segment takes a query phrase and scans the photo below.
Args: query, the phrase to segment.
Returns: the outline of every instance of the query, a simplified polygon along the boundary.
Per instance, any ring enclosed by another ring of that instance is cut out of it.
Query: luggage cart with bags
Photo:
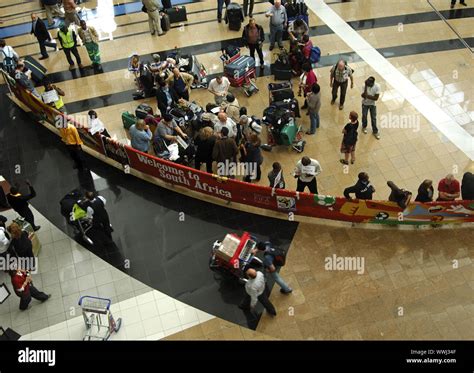
[[[80,201],[84,198],[84,194],[79,190],[76,189],[65,196],[61,199],[60,203],[61,209],[61,213],[66,219],[69,225],[73,227],[75,231],[80,237],[83,240],[90,245],[94,244],[93,240],[87,235],[88,231],[92,228],[92,217],[89,217],[86,211],[80,207]]]
[[[224,74],[229,80],[231,87],[242,88],[245,94],[249,97],[258,92],[259,90],[255,83],[256,77],[255,60],[249,56],[244,56],[240,54],[240,49],[235,47],[233,55],[228,54],[228,48],[222,50],[221,60],[223,61],[224,69]]]
[[[110,299],[102,298],[91,296],[82,296],[79,300],[78,304],[81,306],[84,320],[86,327],[86,333],[83,339],[88,341],[95,340],[108,340],[113,332],[118,332],[121,326],[122,321],[121,317],[115,320],[110,309],[111,301]]]

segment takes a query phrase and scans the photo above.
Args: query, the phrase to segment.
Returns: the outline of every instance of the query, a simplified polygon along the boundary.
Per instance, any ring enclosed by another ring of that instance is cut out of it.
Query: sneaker
[[[344,106],[345,105],[340,104],[342,105],[339,105],[339,110],[343,110]]]
[[[50,299],[51,298],[51,294],[47,294],[47,298],[45,300],[41,301],[42,303]]]
[[[467,6],[467,2],[466,4],[464,1],[459,3],[462,4],[460,5]]]
[[[375,138],[378,140],[379,140],[381,136],[380,135],[379,133],[374,133]]]
[[[41,226],[38,226],[34,227],[34,230],[35,232],[41,229]]]
[[[285,289],[280,289],[280,293],[284,294],[288,294],[293,293],[291,292],[294,290],[290,289],[287,291],[283,290]]]
[[[155,32],[151,32],[151,35],[154,36],[155,34]]]
[[[340,163],[345,164],[343,165],[348,165],[349,164],[348,161],[344,160],[345,159],[340,159]]]
[[[363,128],[362,131],[365,135],[366,134],[368,133],[367,128]]]
[[[38,59],[41,60],[48,59],[49,58],[49,54],[48,56],[42,56]]]
[[[309,132],[311,131],[306,131],[305,134],[308,135],[313,135],[316,133]]]
[[[222,21],[222,19],[217,19],[218,23],[221,23]]]
[[[355,160],[351,160],[350,163],[353,164],[355,163]]]
[[[336,100],[331,100],[331,105],[334,105],[335,101]]]
[[[157,34],[159,35],[157,36],[162,36],[166,34],[166,32],[162,32]]]

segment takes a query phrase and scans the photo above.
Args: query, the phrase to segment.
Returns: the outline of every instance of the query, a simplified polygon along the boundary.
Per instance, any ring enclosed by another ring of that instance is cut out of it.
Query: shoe
[[[250,309],[250,307],[246,307],[240,304],[239,303],[238,308],[245,311],[249,311]]]
[[[380,135],[379,133],[374,133],[375,138],[378,140],[379,140],[381,136]]]
[[[49,58],[49,54],[48,56],[42,56],[38,59],[41,60],[48,59]]]
[[[75,69],[75,65],[73,64],[69,66],[69,70],[74,70]]]
[[[302,108],[299,109],[307,109],[308,105],[307,107],[307,104],[306,104],[300,107]]]
[[[222,19],[217,19],[218,23],[221,23],[222,21]]]
[[[264,61],[260,61],[260,67],[263,68],[265,64],[265,62]]]
[[[154,36],[155,34],[155,32],[151,32],[151,35]]]
[[[41,226],[37,226],[33,228],[35,232],[41,229]]]
[[[249,14],[249,18],[253,18],[253,14]]]
[[[334,105],[335,101],[336,100],[331,100],[331,105]]]
[[[340,104],[342,105],[339,105],[339,110],[343,110],[344,106],[345,105]]]
[[[51,294],[47,294],[47,298],[45,300],[41,301],[42,303],[50,299],[51,298]]]
[[[284,294],[288,294],[292,293],[293,290],[291,289],[288,291],[283,290],[285,289],[280,289],[280,293]]]
[[[460,2],[461,5],[466,6],[468,5],[464,2]]]
[[[454,8],[454,4],[451,4],[450,8],[453,9]]]
[[[270,46],[269,49],[271,52],[274,48],[274,46]]]
[[[345,164],[343,165],[348,165],[349,164],[348,161],[344,160],[345,159],[340,159],[340,163]]]
[[[363,128],[362,131],[365,135],[366,134],[368,133],[367,128]]]
[[[313,135],[316,133],[309,132],[311,131],[306,131],[305,134],[308,135]]]
[[[351,162],[349,163],[354,164],[355,162],[355,160],[351,160]]]
[[[281,49],[284,49],[284,46],[283,45],[279,45],[280,50]]]
[[[81,63],[77,65],[79,66],[78,67],[81,69],[85,68],[84,67],[82,63]]]
[[[277,313],[276,312],[272,313],[271,313],[267,311],[267,313],[273,317],[276,317]]]
[[[159,35],[157,36],[162,36],[166,34],[166,32],[162,32],[157,34]]]

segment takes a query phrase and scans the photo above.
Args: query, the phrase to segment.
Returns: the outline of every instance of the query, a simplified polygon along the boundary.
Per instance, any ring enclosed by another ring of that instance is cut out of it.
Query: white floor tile
[[[142,321],[158,316],[158,311],[154,301],[152,302],[147,303],[139,305],[138,304],[138,308],[141,318]]]
[[[145,329],[145,333],[147,336],[154,335],[163,331],[163,327],[161,319],[158,315],[154,317],[143,321],[143,325]]]
[[[160,315],[162,324],[165,331],[169,329],[175,328],[181,326],[181,321],[177,312],[178,311],[175,311]]]
[[[175,307],[174,299],[170,297],[166,297],[168,298],[163,298],[155,302],[157,305],[159,314],[165,314],[176,310],[176,305]]]

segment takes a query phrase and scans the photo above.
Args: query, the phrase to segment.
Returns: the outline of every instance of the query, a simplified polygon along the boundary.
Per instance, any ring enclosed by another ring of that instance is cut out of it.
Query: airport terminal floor
[[[0,173],[6,195],[10,184],[31,182],[37,194],[30,202],[39,230],[35,233],[42,246],[38,256],[39,270],[32,278],[36,288],[52,296],[44,304],[34,299],[29,309],[21,312],[7,272],[1,272],[0,279],[12,293],[0,306],[0,327],[13,329],[24,340],[82,340],[85,330],[78,299],[84,295],[111,299],[114,317],[122,319],[122,329],[109,338],[131,340],[474,340],[474,247],[472,224],[400,229],[393,226],[370,227],[321,219],[307,221],[245,211],[154,184],[120,170],[84,152],[87,170],[77,170],[59,137],[38,122],[38,118],[21,107],[2,82],[0,101]],[[306,134],[311,124],[305,108],[298,119],[306,144],[301,154],[289,146],[274,146],[271,151],[263,151],[262,178],[254,183],[268,187],[267,175],[276,161],[280,163],[288,190],[296,190],[297,180],[291,173],[303,155],[317,160],[323,169],[317,177],[319,195],[342,196],[344,189],[356,183],[359,173],[366,171],[375,190],[374,200],[389,200],[388,180],[416,195],[419,185],[426,179],[432,180],[436,199],[438,182],[451,173],[460,183],[464,173],[474,171],[474,36],[473,32],[474,0],[451,7],[450,0],[309,0],[309,40],[321,49],[321,58],[314,69],[321,92],[320,126],[314,135]],[[165,36],[151,35],[141,1],[89,0],[78,4],[82,18],[99,29],[104,22],[117,24],[111,34],[100,33],[101,69],[92,69],[85,45],[77,48],[86,68],[70,70],[63,50],[49,51],[49,58],[41,60],[50,80],[65,93],[63,100],[68,114],[79,120],[94,109],[114,140],[130,146],[130,135],[122,123],[122,112],[132,112],[144,102],[157,111],[156,97],[133,100],[136,85],[128,67],[129,55],[138,54],[143,62],[157,52],[164,56],[177,49],[197,57],[212,78],[222,73],[221,48],[240,43],[247,16],[239,32],[230,30],[226,22],[217,23],[217,1],[171,1],[187,8],[187,23],[173,24]],[[259,302],[254,312],[241,307],[247,288],[237,279],[210,270],[209,262],[214,242],[233,232],[240,236],[246,232],[287,252],[285,265],[278,272],[293,291],[285,295],[268,273],[265,277],[276,316],[270,315]],[[80,188],[103,195],[113,229],[113,244],[86,243],[74,231],[61,213],[60,201],[68,192]],[[0,0],[0,37],[21,56],[40,57],[38,42],[31,32],[31,12],[48,21],[38,1]],[[266,1],[255,1],[253,16],[266,35],[262,46],[265,66],[256,68],[258,92],[249,97],[238,86],[229,89],[249,114],[261,118],[269,100],[268,84],[274,82],[271,66],[278,58],[279,47],[269,51],[269,20],[264,14],[272,5]],[[353,110],[362,118],[361,97],[367,77],[373,76],[381,91],[376,105],[380,139],[359,127],[355,163],[341,164],[340,150],[343,130]],[[349,86],[343,107],[331,103],[331,69],[342,58],[353,70],[354,87]],[[206,88],[191,89],[190,99],[203,107],[215,99]],[[328,267],[328,261],[336,261],[357,258],[358,268]],[[291,79],[300,108],[305,100],[297,95],[299,76]],[[11,222],[18,215],[9,208],[1,213]],[[260,135],[262,144],[270,142],[265,128]],[[49,31],[56,38],[56,28]]]

